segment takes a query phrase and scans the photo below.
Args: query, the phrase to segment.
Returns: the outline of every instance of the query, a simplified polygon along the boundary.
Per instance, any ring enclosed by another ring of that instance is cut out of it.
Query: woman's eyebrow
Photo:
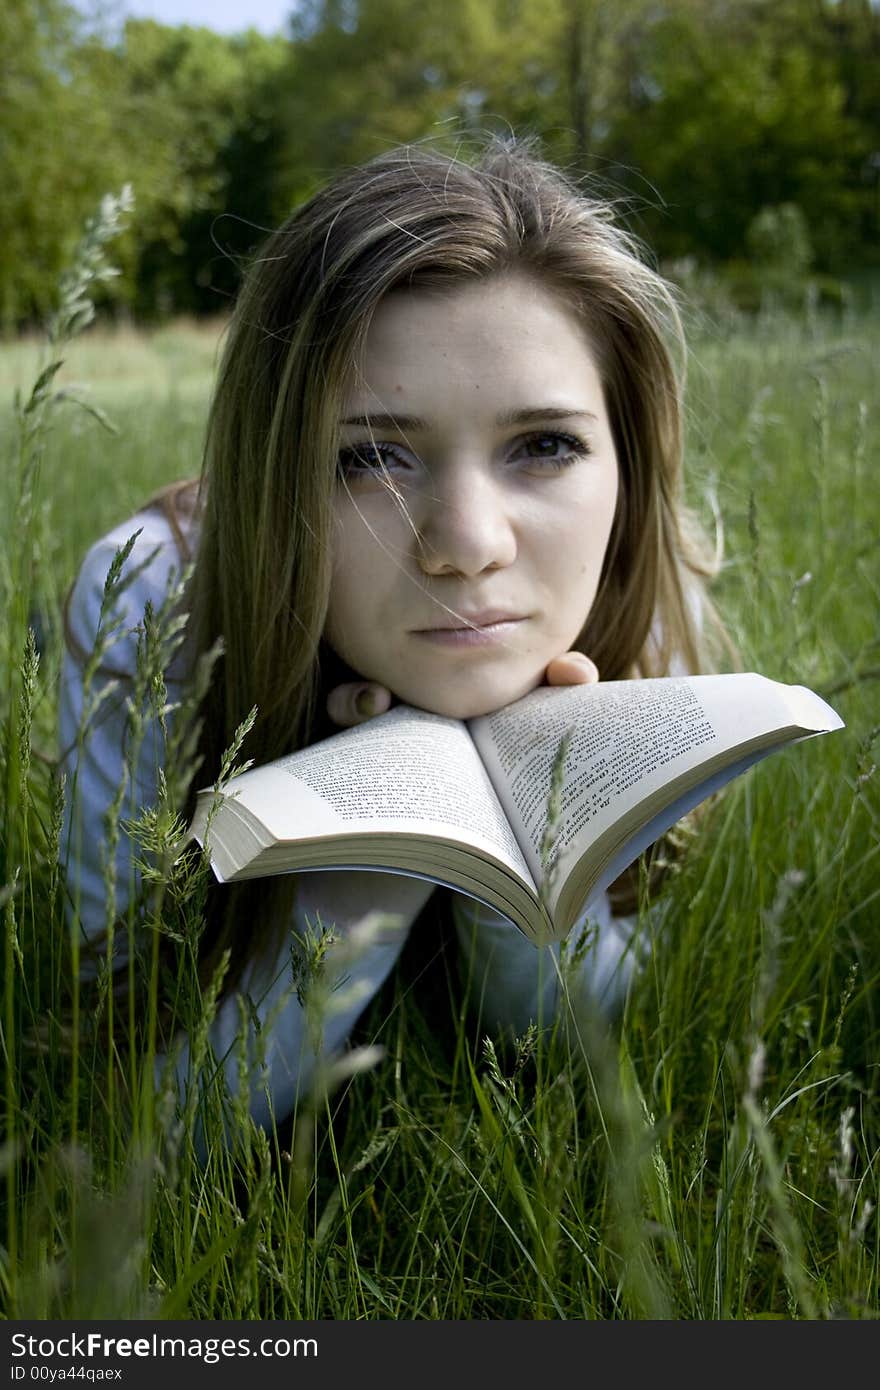
[[[595,412],[575,406],[548,405],[514,409],[497,415],[495,423],[498,427],[581,418],[593,421],[597,419]],[[420,417],[400,414],[376,413],[347,417],[341,420],[341,425],[376,430],[393,430],[399,432],[416,432],[429,433],[433,428],[432,422]]]
[[[550,420],[562,420],[576,418],[585,418],[593,421],[597,419],[595,412],[576,406],[560,405],[547,405],[513,410],[509,412],[504,412],[496,418],[496,423],[501,426],[524,424]]]

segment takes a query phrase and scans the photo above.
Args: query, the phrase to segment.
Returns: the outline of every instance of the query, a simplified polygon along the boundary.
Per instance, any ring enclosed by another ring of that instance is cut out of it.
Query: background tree
[[[80,16],[66,0],[6,0],[0,14],[0,91],[3,100],[0,127],[0,248],[0,328],[6,329],[47,312],[54,283],[99,195],[124,183],[116,157],[113,109],[94,79],[101,77],[91,45],[83,34]],[[130,243],[117,253],[124,264],[131,264]]]
[[[148,20],[129,20],[115,54],[120,86],[119,100],[124,129],[143,132],[139,145],[141,213],[138,218],[140,251],[134,307],[143,315],[162,314],[172,310],[220,311],[238,279],[233,257],[241,249],[240,222],[226,229],[225,240],[215,233],[215,221],[230,209],[265,226],[272,202],[266,152],[274,129],[270,101],[272,79],[286,48],[283,40],[266,38],[253,30],[231,37],[194,27],[170,28]]]
[[[402,141],[429,139],[454,152],[488,129],[537,135],[549,156],[610,194],[662,260],[688,256],[710,269],[742,264],[751,256],[749,230],[764,211],[781,226],[798,224],[815,271],[844,275],[878,266],[880,246],[880,6],[872,0],[422,0],[302,0],[292,11],[288,37],[221,34],[131,19],[115,34],[88,27],[68,0],[7,0],[0,21],[0,75],[4,104],[0,148],[4,196],[0,208],[0,329],[19,327],[44,313],[75,230],[103,192],[132,183],[138,212],[117,253],[124,273],[114,290],[141,317],[221,311],[237,288],[240,264],[264,233],[335,170]]]
[[[661,197],[644,211],[645,235],[667,255],[697,254],[706,261],[723,261],[745,255],[747,226],[760,208],[789,202],[802,208],[818,259],[826,268],[841,268],[852,256],[860,239],[858,208],[852,173],[862,159],[863,136],[857,119],[847,113],[838,55],[821,37],[822,7],[802,0],[675,0],[640,31],[636,81],[630,84],[627,102],[618,112],[611,135],[618,156],[635,169],[646,170]]]

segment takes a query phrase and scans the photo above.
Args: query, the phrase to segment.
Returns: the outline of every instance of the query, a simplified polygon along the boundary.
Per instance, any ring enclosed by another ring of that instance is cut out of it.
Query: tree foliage
[[[89,28],[69,0],[7,0],[0,24],[0,83],[5,97],[0,149],[4,194],[0,207],[0,325],[9,329],[46,312],[53,282],[82,218],[102,192],[130,181],[137,196],[138,217],[121,250],[120,296],[138,315],[221,310],[237,285],[239,261],[271,225],[336,169],[403,140],[430,139],[453,151],[490,129],[537,135],[549,156],[611,191],[661,259],[687,256],[707,265],[746,261],[762,211],[788,208],[817,269],[836,273],[877,263],[880,226],[880,6],[871,0],[421,0],[302,0],[293,7],[288,36],[269,39],[252,30],[229,38],[201,29],[131,19],[113,36]]]
[[[110,109],[93,100],[89,75],[90,45],[82,39],[78,15],[64,0],[7,0],[0,22],[0,90],[4,94],[0,130],[0,175],[3,193],[0,203],[0,323],[3,327],[48,310],[51,290],[98,195],[122,182],[108,145],[113,119]]]

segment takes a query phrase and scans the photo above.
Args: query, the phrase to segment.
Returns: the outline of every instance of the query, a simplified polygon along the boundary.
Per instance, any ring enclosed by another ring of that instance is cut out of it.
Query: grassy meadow
[[[29,391],[42,359],[36,341],[0,345],[3,758],[2,852],[4,1101],[0,1296],[8,1317],[164,1317],[206,1319],[636,1319],[875,1318],[880,1312],[880,1097],[880,777],[875,769],[880,723],[880,491],[878,483],[880,336],[876,315],[788,315],[769,307],[757,317],[692,314],[688,432],[689,500],[709,530],[723,530],[725,562],[714,592],[749,669],[815,688],[838,708],[847,729],[770,757],[725,793],[653,899],[644,883],[639,926],[653,950],[614,1028],[584,1021],[578,1047],[546,1035],[496,1055],[463,1016],[451,957],[426,928],[359,1025],[355,1044],[382,1043],[385,1054],[354,1053],[351,1073],[305,1103],[295,1131],[266,1135],[235,1110],[230,1143],[221,1143],[220,1097],[206,1113],[211,1155],[203,1166],[193,1154],[194,1109],[176,1116],[166,1091],[154,1096],[149,1054],[107,1059],[113,998],[105,988],[95,1011],[78,1004],[65,916],[53,726],[63,596],[85,547],[163,482],[195,473],[221,325],[174,324],[152,331],[90,329],[71,343],[53,389],[84,383],[117,432],[72,402],[46,400],[16,424],[13,390]],[[155,935],[199,910],[160,876],[149,928]],[[197,1046],[212,1002],[192,995],[190,1005]]]

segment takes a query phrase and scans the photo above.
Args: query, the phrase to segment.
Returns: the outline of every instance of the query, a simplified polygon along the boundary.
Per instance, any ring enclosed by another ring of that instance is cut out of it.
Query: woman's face
[[[499,708],[540,685],[548,662],[573,646],[593,604],[615,512],[618,483],[617,461],[597,367],[581,322],[551,291],[518,271],[445,291],[396,291],[379,306],[368,335],[364,360],[344,403],[336,507],[334,568],[325,637],[332,648],[360,677],[386,685],[399,700],[443,715],[467,719]]]

